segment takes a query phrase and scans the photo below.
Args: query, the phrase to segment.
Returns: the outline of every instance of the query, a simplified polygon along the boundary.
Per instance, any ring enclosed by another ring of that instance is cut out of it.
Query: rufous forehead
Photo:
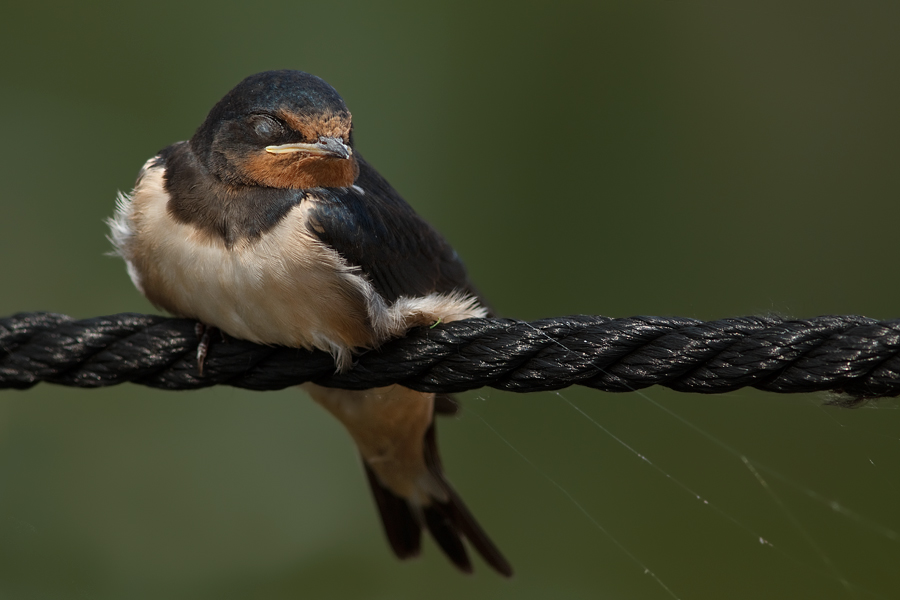
[[[285,109],[280,109],[277,114],[290,128],[301,133],[307,139],[314,140],[321,136],[337,138],[347,140],[349,136],[352,116],[348,113],[330,113],[311,117],[298,115]]]

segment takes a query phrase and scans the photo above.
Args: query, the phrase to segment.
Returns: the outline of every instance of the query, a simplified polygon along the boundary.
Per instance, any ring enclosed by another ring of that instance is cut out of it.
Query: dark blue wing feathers
[[[316,197],[310,216],[310,231],[325,243],[332,247],[351,265],[359,267],[379,293],[390,303],[401,296],[414,297],[436,292],[443,293],[458,291],[475,294],[462,263],[453,248],[403,200],[395,190],[359,156],[360,173],[355,188],[323,189],[312,193]]]

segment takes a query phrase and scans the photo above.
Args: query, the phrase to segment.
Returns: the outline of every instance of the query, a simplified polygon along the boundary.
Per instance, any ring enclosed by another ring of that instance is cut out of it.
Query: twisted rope
[[[506,319],[475,319],[413,329],[406,336],[359,355],[352,370],[336,374],[332,358],[325,352],[266,346],[214,336],[202,376],[198,373],[196,355],[198,341],[193,320],[127,313],[81,320],[54,313],[22,313],[0,320],[0,388],[26,389],[40,382],[81,387],[100,387],[129,382],[173,391],[225,385],[257,390],[280,389],[309,381],[332,387],[361,389],[398,383],[420,391],[453,393],[487,386],[518,392],[556,390],[576,384],[616,393],[660,385],[682,392],[724,393],[748,386],[781,394],[830,390],[848,395],[847,405],[870,398],[900,395],[900,320],[882,321],[856,316],[824,316],[795,321],[776,317],[739,317],[707,322],[679,317],[637,317],[617,319],[597,316],[569,316],[529,322]]]

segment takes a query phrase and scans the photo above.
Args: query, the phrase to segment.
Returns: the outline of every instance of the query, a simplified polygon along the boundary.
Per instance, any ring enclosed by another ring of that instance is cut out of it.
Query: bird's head
[[[352,144],[351,129],[351,115],[340,95],[322,79],[300,71],[281,70],[258,73],[243,80],[215,105],[190,142],[192,149],[207,169],[224,182],[233,185],[247,185],[282,188],[346,187],[352,185],[358,174],[358,167]]]

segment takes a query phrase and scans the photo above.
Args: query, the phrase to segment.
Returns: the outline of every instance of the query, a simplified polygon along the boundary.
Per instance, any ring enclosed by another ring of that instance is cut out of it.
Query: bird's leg
[[[200,340],[197,348],[197,352],[196,356],[199,375],[203,377],[203,369],[205,361],[211,342],[211,333],[218,328],[212,326],[208,326],[200,322],[196,322],[195,329],[196,334]],[[223,342],[227,341],[224,333],[219,329],[221,338]]]

